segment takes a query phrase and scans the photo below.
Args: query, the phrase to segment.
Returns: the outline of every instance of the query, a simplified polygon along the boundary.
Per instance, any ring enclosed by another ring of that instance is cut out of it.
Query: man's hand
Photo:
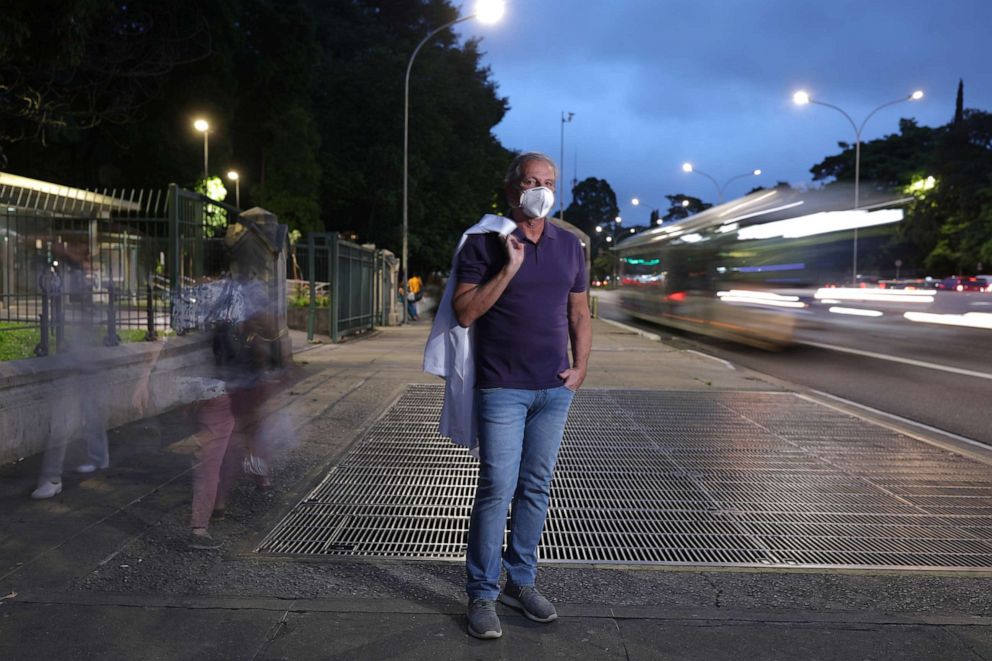
[[[514,236],[508,234],[504,239],[504,246],[507,252],[507,263],[505,268],[509,275],[515,275],[523,263],[525,252],[524,245]]]
[[[523,264],[525,252],[524,244],[511,235],[506,235],[502,240],[506,255],[506,263],[496,276],[484,284],[458,283],[455,290],[452,303],[457,321],[462,327],[468,327],[491,308],[503,293],[510,282]]]
[[[573,391],[577,391],[581,386],[585,379],[586,375],[586,369],[570,368],[558,374],[559,378],[563,380],[563,385]]]

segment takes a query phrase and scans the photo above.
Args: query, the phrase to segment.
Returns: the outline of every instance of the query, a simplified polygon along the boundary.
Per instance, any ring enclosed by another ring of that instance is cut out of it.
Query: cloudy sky
[[[685,193],[716,202],[716,186],[702,175],[682,173],[681,164],[688,160],[720,182],[758,167],[765,174],[729,184],[727,198],[739,196],[757,184],[810,182],[809,167],[837,149],[837,141],[854,141],[854,129],[839,112],[819,106],[796,107],[791,94],[802,87],[815,99],[842,107],[859,123],[877,106],[923,88],[926,98],[882,110],[867,123],[862,139],[869,140],[897,131],[899,117],[915,117],[922,125],[937,126],[952,118],[958,78],[965,79],[965,107],[992,109],[992,4],[987,0],[832,0],[507,0],[507,13],[497,26],[470,21],[459,25],[460,35],[481,37],[484,60],[511,110],[494,132],[511,149],[543,151],[559,159],[562,110],[576,114],[565,128],[565,176],[605,178],[616,191],[622,214],[634,224],[646,224],[647,212],[629,205],[633,196],[662,207],[665,194]],[[469,13],[475,2],[466,0],[464,13]]]

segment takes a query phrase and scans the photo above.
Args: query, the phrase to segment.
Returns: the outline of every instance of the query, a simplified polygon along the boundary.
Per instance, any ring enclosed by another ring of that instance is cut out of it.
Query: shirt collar
[[[541,240],[548,239],[555,239],[561,231],[551,220],[550,218],[546,218],[544,222],[544,228],[542,233]],[[524,233],[522,226],[518,225],[512,233],[515,236],[520,240],[527,241],[526,235]]]

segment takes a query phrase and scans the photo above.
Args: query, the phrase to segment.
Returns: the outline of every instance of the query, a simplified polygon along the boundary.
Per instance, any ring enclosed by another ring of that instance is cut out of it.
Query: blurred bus
[[[621,308],[630,315],[659,324],[767,348],[776,348],[790,344],[799,325],[816,322],[808,312],[818,289],[830,287],[876,287],[886,271],[896,227],[903,218],[905,205],[913,198],[866,199],[860,209],[852,209],[853,189],[834,185],[828,189],[800,190],[785,187],[760,191],[628,238],[614,248],[618,261]],[[858,276],[853,276],[855,233],[857,237]]]

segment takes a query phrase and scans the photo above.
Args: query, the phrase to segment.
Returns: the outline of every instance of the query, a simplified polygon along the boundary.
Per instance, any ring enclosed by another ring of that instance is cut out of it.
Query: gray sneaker
[[[495,600],[479,599],[474,599],[469,602],[468,615],[468,631],[470,635],[482,639],[493,639],[501,637],[502,633],[500,622],[495,609]]]
[[[557,619],[557,613],[553,604],[542,595],[532,586],[517,586],[511,583],[507,582],[499,598],[502,603],[508,606],[522,610],[526,617],[536,622],[547,623]]]

